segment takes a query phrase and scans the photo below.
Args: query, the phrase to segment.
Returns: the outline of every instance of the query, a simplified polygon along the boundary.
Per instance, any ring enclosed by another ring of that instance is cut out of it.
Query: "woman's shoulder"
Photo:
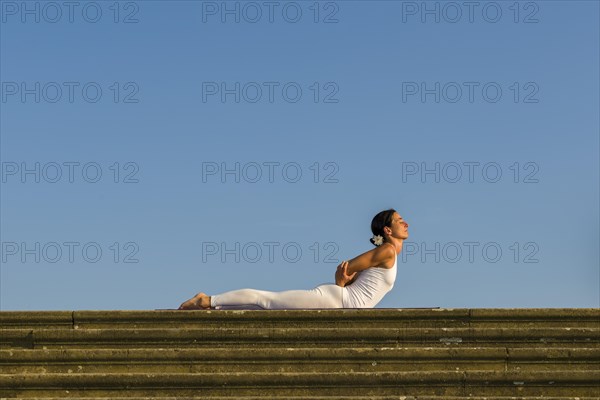
[[[386,242],[373,250],[378,252],[379,258],[386,260],[382,262],[382,264],[376,267],[380,268],[390,269],[394,267],[396,263],[397,255],[395,247],[390,242]]]

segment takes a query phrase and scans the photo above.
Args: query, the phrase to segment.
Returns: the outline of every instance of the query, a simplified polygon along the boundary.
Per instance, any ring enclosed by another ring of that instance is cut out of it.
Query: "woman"
[[[235,290],[211,296],[200,293],[180,305],[179,310],[206,309],[218,309],[232,307],[256,307],[264,309],[346,308],[372,308],[392,289],[396,278],[397,256],[402,251],[403,242],[408,236],[408,225],[394,209],[379,212],[373,219],[371,225],[373,236],[370,240],[376,247],[348,261],[343,261],[337,268],[335,276],[336,284],[322,284],[310,290],[294,290],[275,292],[252,289]]]

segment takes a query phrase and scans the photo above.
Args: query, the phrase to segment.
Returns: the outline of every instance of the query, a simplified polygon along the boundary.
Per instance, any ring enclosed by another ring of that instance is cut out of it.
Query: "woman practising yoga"
[[[322,308],[373,308],[393,288],[397,270],[397,256],[402,251],[403,242],[408,236],[408,225],[395,210],[389,209],[378,213],[373,219],[371,225],[373,236],[370,240],[376,247],[348,261],[344,261],[338,265],[335,276],[336,284],[322,284],[310,290],[292,290],[277,292],[249,289],[235,290],[210,296],[200,292],[180,305],[179,310],[187,310],[256,307],[263,309],[299,309]]]

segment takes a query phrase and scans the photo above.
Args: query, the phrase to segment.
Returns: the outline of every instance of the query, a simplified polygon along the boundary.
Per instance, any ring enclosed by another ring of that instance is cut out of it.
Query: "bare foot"
[[[201,309],[200,305],[198,304],[195,298],[191,298],[193,299],[188,300],[181,304],[178,310],[188,310]]]
[[[199,302],[202,308],[206,309],[210,309],[211,303],[211,297],[203,293],[200,294],[202,295],[200,301],[201,302]]]
[[[210,297],[203,293],[198,293],[197,295],[181,304],[178,310],[191,310],[210,309]]]

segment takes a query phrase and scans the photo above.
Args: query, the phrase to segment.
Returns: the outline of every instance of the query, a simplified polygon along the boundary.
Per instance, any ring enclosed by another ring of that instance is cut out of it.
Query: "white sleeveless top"
[[[343,288],[342,304],[344,308],[374,308],[381,300],[393,287],[396,278],[397,270],[397,264],[398,254],[392,268],[372,267],[359,272],[355,281],[351,284]]]

